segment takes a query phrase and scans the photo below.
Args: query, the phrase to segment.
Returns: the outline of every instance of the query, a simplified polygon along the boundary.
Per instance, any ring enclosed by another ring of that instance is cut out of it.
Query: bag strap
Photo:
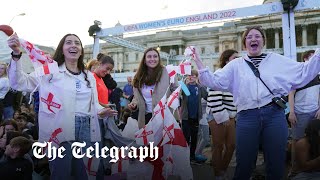
[[[317,75],[315,78],[306,85],[303,87],[296,89],[296,93],[297,92],[304,89],[314,86],[320,84],[320,75]]]
[[[264,85],[269,91],[273,96],[274,96],[274,95],[267,85],[266,85],[262,79],[261,79],[259,70],[253,65],[254,64],[246,60],[244,60],[249,66],[253,72],[256,77],[259,78]]]

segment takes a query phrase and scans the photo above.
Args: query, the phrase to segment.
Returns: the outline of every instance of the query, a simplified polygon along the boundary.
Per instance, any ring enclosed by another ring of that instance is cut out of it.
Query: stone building
[[[170,54],[172,58],[178,55],[183,55],[184,49],[188,46],[196,46],[201,54],[204,63],[212,69],[215,69],[217,64],[217,60],[221,52],[227,49],[234,49],[242,53],[241,36],[247,26],[257,25],[261,25],[265,32],[266,39],[265,52],[275,52],[283,54],[282,29],[282,15],[270,15],[272,16],[254,17],[238,20],[227,22],[220,26],[214,27],[205,27],[189,30],[172,30],[157,32],[155,34],[130,37],[126,37],[125,39],[148,47],[160,47],[162,51]],[[307,50],[314,49],[320,45],[320,10],[314,10],[295,13],[296,42],[297,44],[297,60],[299,61],[303,52]],[[142,57],[143,53],[109,43],[100,43],[100,51],[109,55],[115,60],[115,70],[118,72],[131,72],[136,70]],[[85,46],[85,59],[88,60],[92,58],[92,45]],[[163,64],[175,64],[179,62],[169,59],[167,60],[163,60]],[[264,3],[272,2],[275,0],[265,0]]]

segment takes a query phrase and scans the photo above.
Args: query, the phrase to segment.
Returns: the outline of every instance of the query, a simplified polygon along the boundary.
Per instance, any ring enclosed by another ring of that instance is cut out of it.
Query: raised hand
[[[20,52],[20,43],[19,38],[15,32],[14,34],[13,34],[9,37],[7,41],[8,45],[13,51],[14,54],[20,54],[21,50]]]

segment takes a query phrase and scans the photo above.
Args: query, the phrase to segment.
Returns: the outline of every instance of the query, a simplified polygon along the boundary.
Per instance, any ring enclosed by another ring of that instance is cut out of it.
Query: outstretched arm
[[[230,83],[233,80],[231,79],[235,76],[232,75],[233,71],[233,66],[235,65],[230,65],[233,63],[229,63],[222,69],[218,70],[214,73],[210,72],[208,68],[204,67],[204,65],[197,50],[194,47],[193,52],[193,58],[198,68],[199,72],[199,80],[201,84],[215,90],[225,91],[225,90],[229,91]]]

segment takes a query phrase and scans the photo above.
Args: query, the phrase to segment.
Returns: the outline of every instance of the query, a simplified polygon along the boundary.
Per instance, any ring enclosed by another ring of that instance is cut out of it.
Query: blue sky
[[[93,38],[89,37],[87,30],[94,20],[98,20],[102,22],[102,28],[113,27],[119,21],[123,25],[138,23],[150,21],[190,15],[227,9],[237,8],[262,4],[263,0],[173,0],[137,0],[133,1],[129,0],[75,0],[12,0],[1,2],[0,11],[0,24],[8,24],[14,16],[21,13],[25,13],[25,16],[16,16],[10,24],[18,34],[21,37],[34,43],[49,46],[56,47],[60,39],[67,33],[74,33],[79,36],[85,45],[93,43]]]

